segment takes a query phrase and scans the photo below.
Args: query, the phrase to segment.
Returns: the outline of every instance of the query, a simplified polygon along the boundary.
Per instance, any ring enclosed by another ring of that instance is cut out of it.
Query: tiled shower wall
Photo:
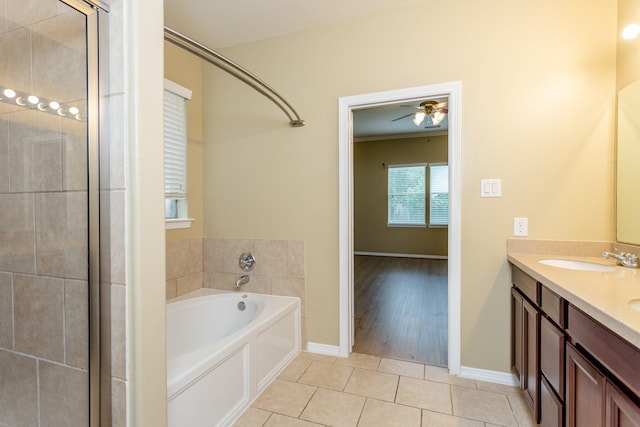
[[[88,425],[88,345],[87,220],[86,123],[4,103],[0,108],[0,425],[39,426],[57,425],[84,426]],[[49,99],[76,100],[85,98],[84,71],[84,23],[74,11],[54,0],[43,0],[37,3],[7,2],[0,14],[0,48],[3,58],[0,64],[0,85]]]
[[[303,241],[223,238],[205,238],[167,242],[166,254],[167,284],[167,299],[173,298],[203,287],[235,292],[234,283],[241,275],[249,274],[250,281],[242,286],[240,291],[299,297],[301,301],[303,344],[305,343],[305,247]],[[256,259],[255,269],[249,273],[244,272],[239,266],[239,256],[246,252],[252,253]]]

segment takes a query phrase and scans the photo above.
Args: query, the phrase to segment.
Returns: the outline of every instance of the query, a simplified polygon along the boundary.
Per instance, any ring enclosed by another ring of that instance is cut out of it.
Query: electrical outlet
[[[528,218],[514,218],[514,236],[528,236]]]

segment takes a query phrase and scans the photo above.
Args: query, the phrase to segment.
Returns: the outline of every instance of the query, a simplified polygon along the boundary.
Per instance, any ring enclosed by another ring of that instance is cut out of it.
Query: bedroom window
[[[425,176],[426,168],[426,164],[416,164],[412,165],[390,165],[388,168],[388,226],[399,227],[422,227],[426,226],[425,217],[426,181]]]
[[[429,165],[429,185],[430,189],[429,204],[429,226],[442,227],[448,226],[449,187],[448,170],[448,164],[444,163],[434,163]]]

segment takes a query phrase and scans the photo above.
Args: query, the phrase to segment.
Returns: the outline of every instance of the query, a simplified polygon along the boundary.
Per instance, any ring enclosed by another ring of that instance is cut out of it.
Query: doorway
[[[353,125],[353,110],[439,97],[449,98],[449,144],[448,148],[449,170],[449,209],[448,248],[449,261],[447,266],[448,286],[448,366],[451,374],[459,374],[460,370],[460,255],[461,251],[460,234],[460,137],[461,85],[459,81],[441,84],[345,97],[339,99],[339,119],[340,223],[339,230],[340,252],[340,343],[339,354],[345,358],[351,352],[354,344],[354,246]]]

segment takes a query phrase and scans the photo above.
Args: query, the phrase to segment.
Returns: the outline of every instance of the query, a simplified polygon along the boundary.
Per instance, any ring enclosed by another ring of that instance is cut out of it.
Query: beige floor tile
[[[306,352],[308,351],[303,351],[299,353],[299,357],[312,360],[322,361],[328,363],[334,363],[338,357]]]
[[[381,358],[378,356],[369,355],[357,353],[351,353],[348,358],[337,358],[335,362],[336,364],[355,367],[372,370],[377,370],[380,363]]]
[[[233,427],[262,427],[272,414],[271,412],[263,410],[257,408],[249,407],[233,425]]]
[[[421,423],[421,410],[419,409],[373,399],[367,399],[357,427],[378,427],[382,426],[389,427],[420,427]]]
[[[512,411],[520,427],[524,427],[537,426],[533,419],[533,417],[528,405],[523,396],[521,392],[515,394],[508,394],[506,395],[512,409]]]
[[[344,390],[345,392],[392,402],[394,402],[399,379],[397,375],[356,368],[352,374]]]
[[[317,391],[299,418],[306,420],[335,427],[356,427],[366,398],[336,391],[321,389]]]
[[[450,388],[448,384],[405,377],[400,377],[397,395],[396,402],[401,404],[448,414],[452,414],[452,406]]]
[[[417,363],[392,359],[382,358],[379,366],[378,371],[421,379],[424,379],[425,365]]]
[[[298,417],[309,401],[317,388],[306,385],[277,379],[260,394],[252,406],[256,408],[287,415],[294,417]]]
[[[352,367],[344,366],[317,361],[313,361],[299,380],[300,383],[326,388],[339,391],[343,390],[352,373],[353,369]]]
[[[422,427],[485,427],[484,423],[480,421],[471,420],[459,417],[425,410],[422,411]]]
[[[453,405],[453,413],[457,416],[485,422],[493,423],[508,427],[516,427],[517,423],[506,395],[500,393],[496,393],[456,386],[451,386],[451,390]]]
[[[510,395],[516,395],[520,396],[522,394],[520,388],[516,386],[511,386],[481,381],[476,381],[477,387],[480,390],[495,392]]]
[[[288,365],[278,377],[278,378],[293,381],[298,381],[307,369],[311,364],[312,360],[298,356]]]
[[[425,379],[428,380],[471,388],[476,388],[476,381],[469,379],[457,377],[449,374],[448,369],[446,368],[428,365],[425,365]]]
[[[265,427],[322,427],[322,424],[319,424],[294,418],[293,418],[278,414],[273,414],[264,426]]]

